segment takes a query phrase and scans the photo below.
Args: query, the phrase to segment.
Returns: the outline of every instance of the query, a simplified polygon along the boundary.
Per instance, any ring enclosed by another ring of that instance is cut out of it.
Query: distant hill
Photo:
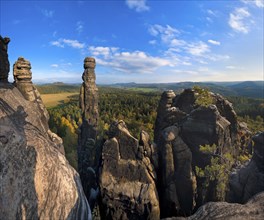
[[[168,83],[153,83],[149,84],[125,83],[121,83],[109,85],[107,86],[113,87],[130,89],[128,88],[149,88],[156,89],[162,91],[171,89],[177,92],[179,92],[182,90],[186,88],[191,88],[196,85],[205,88],[207,88],[215,93],[218,93],[225,96],[241,96],[253,98],[264,98],[263,89],[264,81],[246,81],[242,82],[190,82]]]
[[[237,96],[242,96],[258,98],[264,98],[264,89],[263,91],[264,85],[264,81],[247,81],[232,85],[228,87],[235,92]]]
[[[207,88],[213,92],[218,93],[224,96],[236,96],[254,98],[264,98],[264,81],[244,81],[242,82],[190,82],[168,83],[149,83],[139,84],[134,82],[126,83],[120,83],[105,85],[99,85],[99,88],[102,87],[121,88],[130,90],[145,91],[158,91],[173,90],[177,93],[181,91],[186,88],[191,88],[196,85],[205,88]],[[68,92],[71,93],[75,92],[79,92],[80,84],[65,84],[61,82],[56,82],[56,83],[41,85],[37,85],[38,90],[41,94],[60,93]]]
[[[40,85],[37,85],[37,87],[38,91],[42,94],[49,94],[62,93],[69,92],[67,93],[72,93],[79,92],[80,88],[80,85],[74,84],[65,84],[60,82],[56,82],[56,83]]]

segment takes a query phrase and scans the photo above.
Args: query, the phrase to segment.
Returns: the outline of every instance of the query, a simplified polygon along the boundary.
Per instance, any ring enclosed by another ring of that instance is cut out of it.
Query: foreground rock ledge
[[[71,167],[63,154],[56,148],[56,144],[43,132],[39,129],[41,122],[39,115],[40,114],[34,103],[26,100],[17,88],[10,84],[0,82],[0,173],[1,177],[0,192],[0,219],[91,219],[90,209],[84,194],[82,188],[79,176],[75,170]]]
[[[260,220],[264,219],[264,194],[263,192],[253,197],[249,202],[244,205],[239,204],[235,203],[219,202],[210,202],[206,204],[199,208],[195,214],[187,218],[179,217],[166,218],[166,220],[185,220],[183,219],[192,220],[210,220],[214,219],[223,220],[250,220],[248,219]]]

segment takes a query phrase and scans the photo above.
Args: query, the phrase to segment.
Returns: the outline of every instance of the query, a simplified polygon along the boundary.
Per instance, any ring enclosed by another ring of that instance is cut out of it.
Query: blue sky
[[[123,82],[154,83],[189,81],[226,81],[263,80],[263,16],[264,4],[263,0],[228,0],[220,1],[214,0],[202,1],[179,0],[169,1],[145,0],[87,1],[10,1],[0,0],[0,35],[12,38],[9,47],[9,58],[11,67],[20,55],[31,62],[34,82],[42,83],[58,81],[69,82],[81,82],[81,76],[83,72],[83,61],[86,56],[96,57],[97,65],[96,69],[97,83],[110,83]],[[9,80],[13,80],[11,70]]]

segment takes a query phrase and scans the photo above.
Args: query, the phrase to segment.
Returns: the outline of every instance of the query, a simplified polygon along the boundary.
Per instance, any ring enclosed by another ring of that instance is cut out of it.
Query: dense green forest
[[[153,134],[157,108],[161,93],[161,92],[147,91],[134,89],[132,90],[117,88],[103,87],[99,87],[99,111],[100,115],[98,139],[103,139],[112,121],[117,120],[124,120],[133,136],[138,137],[141,130],[147,131],[153,140]],[[51,129],[63,138],[66,155],[71,164],[76,168],[77,166],[77,157],[76,153],[78,133],[78,128],[82,122],[80,109],[78,103],[78,95],[71,97],[69,102],[48,109],[50,116],[49,124]],[[239,116],[239,120],[247,123],[250,130],[255,133],[264,129],[263,115],[264,107],[264,100],[241,97],[227,97],[233,103],[235,110]]]

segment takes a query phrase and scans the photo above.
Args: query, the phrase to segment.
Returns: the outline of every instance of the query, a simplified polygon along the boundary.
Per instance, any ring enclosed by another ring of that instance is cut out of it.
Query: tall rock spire
[[[7,49],[8,48],[8,44],[10,41],[10,39],[6,37],[4,39],[0,34],[0,82],[8,82],[8,74],[10,70],[10,66],[8,58]]]
[[[95,69],[96,63],[94,58],[90,57],[86,57],[84,60],[84,72],[82,76],[83,82],[80,91],[80,95],[79,99],[80,103],[80,107],[82,112],[82,124],[80,128],[80,133],[78,139],[78,169],[86,196],[89,200],[91,186],[92,188],[95,183],[95,173],[93,169],[92,169],[95,165],[95,160],[94,162],[96,151],[95,143],[97,132],[97,127],[99,118],[98,107],[98,90],[95,83],[96,78],[95,73]]]

